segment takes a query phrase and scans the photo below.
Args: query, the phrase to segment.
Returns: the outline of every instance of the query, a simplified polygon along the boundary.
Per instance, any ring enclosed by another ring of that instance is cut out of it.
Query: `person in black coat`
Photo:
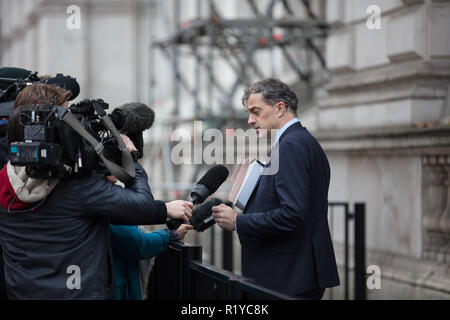
[[[278,129],[270,156],[270,163],[266,168],[247,203],[243,214],[239,215],[229,207],[222,205],[213,208],[213,214],[220,227],[226,230],[236,230],[242,246],[242,262],[243,276],[253,278],[259,285],[302,299],[321,299],[325,289],[339,285],[339,279],[333,246],[327,219],[328,205],[328,191],[330,179],[330,167],[326,156],[320,145],[295,116],[298,100],[295,94],[287,85],[276,79],[268,79],[256,83],[246,91],[242,99],[249,113],[249,124],[261,137],[265,130]]]
[[[6,165],[8,157],[8,153],[6,133],[6,124],[0,124],[0,168],[2,168]],[[4,272],[3,251],[1,244],[0,247],[0,300],[6,300],[7,298],[6,288],[4,276]]]
[[[8,297],[12,299],[112,299],[114,295],[114,285],[110,233],[110,224],[133,225],[164,224],[168,218],[188,220],[191,215],[184,207],[187,201],[178,200],[167,204],[153,198],[145,171],[139,164],[135,162],[135,178],[125,183],[125,188],[112,184],[104,174],[93,171],[87,176],[47,180],[29,178],[24,167],[8,164],[0,171],[0,242],[4,251],[4,266]],[[26,110],[27,106],[22,106],[11,115],[8,124],[8,144],[15,140],[20,134],[20,110]],[[123,136],[128,151],[136,149],[129,138]],[[53,88],[40,84],[46,93]],[[44,108],[45,104],[41,103],[39,108]]]
[[[0,104],[0,170],[6,165],[8,158],[8,150],[6,132],[7,124],[9,115],[12,109],[13,101],[1,101]],[[19,68],[7,67],[2,67],[0,70],[0,78],[24,79],[32,72],[29,70]],[[4,273],[3,250],[0,244],[0,300],[7,300],[6,287],[4,277]],[[6,82],[0,82],[0,94],[2,94],[12,83]]]

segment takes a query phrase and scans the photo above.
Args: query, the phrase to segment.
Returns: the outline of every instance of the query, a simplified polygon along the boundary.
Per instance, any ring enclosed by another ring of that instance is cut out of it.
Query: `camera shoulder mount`
[[[118,179],[122,182],[127,182],[135,177],[135,169],[133,159],[131,153],[126,147],[125,143],[120,135],[120,134],[106,112],[99,112],[98,108],[95,109],[99,114],[101,120],[107,129],[109,129],[117,140],[122,159],[122,167],[111,161],[105,157],[103,144],[95,138],[85,129],[77,118],[67,109],[60,106],[55,106],[58,118],[66,123],[92,145],[98,155],[103,161],[108,170]]]

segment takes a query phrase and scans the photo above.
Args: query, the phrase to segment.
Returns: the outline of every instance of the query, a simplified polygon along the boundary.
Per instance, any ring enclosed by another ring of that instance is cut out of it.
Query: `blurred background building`
[[[368,299],[450,299],[450,1],[436,0],[236,0],[222,1],[200,0],[0,0],[0,66],[14,66],[38,71],[40,75],[62,73],[77,77],[81,87],[79,98],[103,98],[113,108],[130,101],[144,101],[156,111],[156,124],[146,134],[145,165],[155,197],[166,200],[186,198],[191,187],[211,163],[175,165],[170,160],[175,141],[173,131],[180,128],[192,133],[191,140],[208,128],[227,129],[247,128],[247,115],[243,111],[240,98],[246,86],[261,78],[276,77],[290,84],[300,96],[299,119],[318,139],[328,156],[332,171],[329,201],[366,203],[366,264],[378,266],[381,272],[381,288],[368,290]],[[204,245],[204,261],[221,266],[219,240],[222,233],[217,227],[201,234],[191,233],[186,241]],[[343,265],[343,214],[335,211],[329,220],[338,262]],[[233,271],[240,273],[239,243],[235,234]],[[226,182],[217,193],[225,199],[232,184]],[[202,120],[202,128],[192,132],[194,120]],[[336,289],[331,298],[343,297],[340,289]],[[216,254],[211,256],[210,245],[216,246]],[[231,172],[235,165],[227,164]]]

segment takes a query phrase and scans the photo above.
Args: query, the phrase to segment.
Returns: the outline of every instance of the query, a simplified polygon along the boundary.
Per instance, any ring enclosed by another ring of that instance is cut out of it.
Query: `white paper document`
[[[236,199],[234,203],[235,206],[242,210],[246,207],[248,201],[256,186],[259,181],[262,171],[264,168],[263,164],[257,160],[253,160],[250,164],[247,170],[246,175],[242,184],[237,194]]]

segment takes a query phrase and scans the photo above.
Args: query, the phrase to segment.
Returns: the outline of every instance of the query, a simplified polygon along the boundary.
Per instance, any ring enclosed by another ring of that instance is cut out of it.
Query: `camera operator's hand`
[[[180,240],[184,240],[185,235],[188,233],[188,230],[192,230],[194,226],[186,224],[182,224],[176,231],[180,238]]]
[[[188,222],[192,215],[193,207],[193,206],[192,202],[188,201],[180,200],[175,200],[170,202],[166,203],[167,213],[167,217],[173,219],[181,219],[185,221],[186,222]]]
[[[131,139],[127,136],[123,134],[120,134],[122,138],[123,139],[127,149],[131,152],[136,151],[138,151]]]

